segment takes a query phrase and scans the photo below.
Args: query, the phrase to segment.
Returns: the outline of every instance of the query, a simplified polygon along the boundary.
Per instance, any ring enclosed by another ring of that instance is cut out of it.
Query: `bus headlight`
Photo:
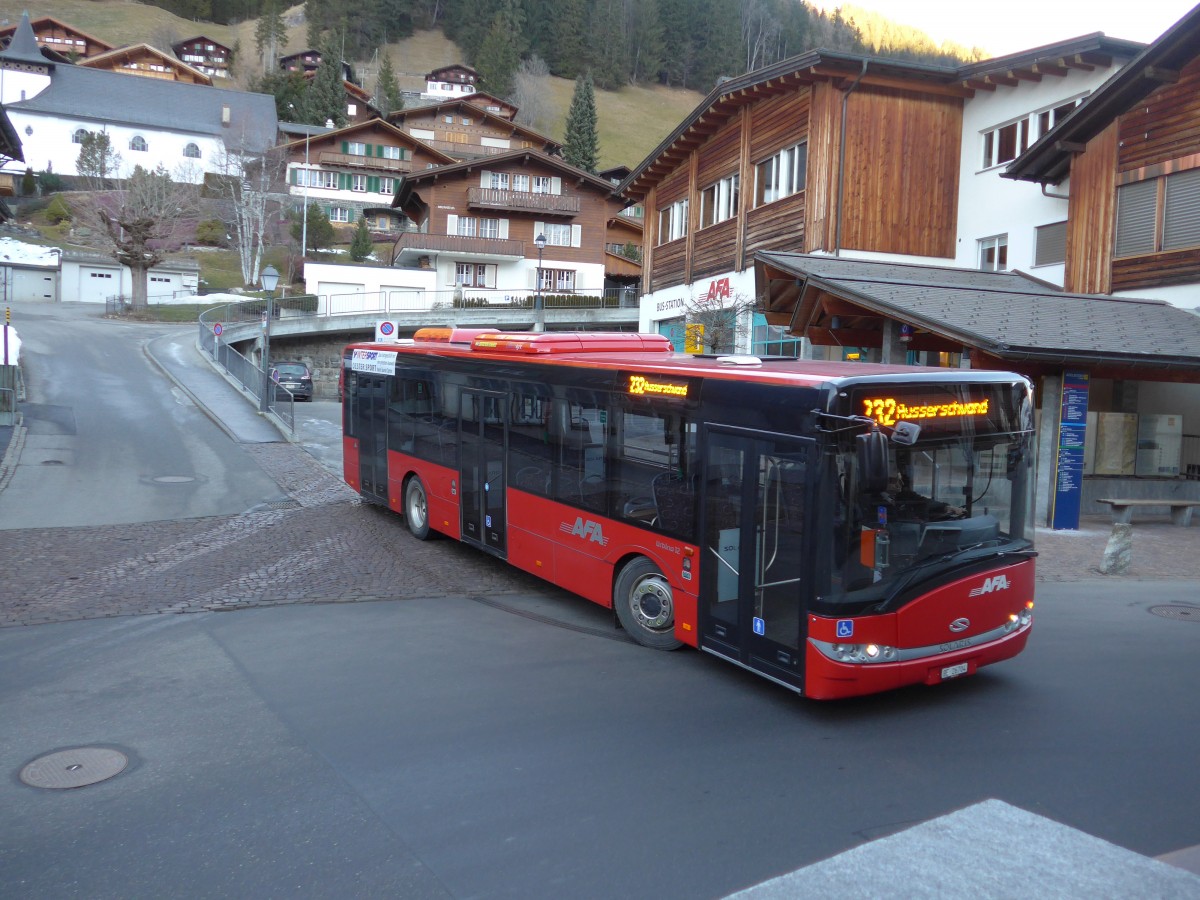
[[[840,662],[853,663],[875,663],[892,661],[897,658],[897,649],[891,646],[875,644],[841,644],[823,645],[818,641],[818,646],[824,651],[828,647],[826,655]]]

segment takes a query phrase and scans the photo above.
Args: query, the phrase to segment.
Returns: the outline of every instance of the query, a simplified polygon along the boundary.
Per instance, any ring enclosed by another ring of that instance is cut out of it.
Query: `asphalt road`
[[[5,897],[282,896],[523,897],[718,897],[992,797],[1150,857],[1200,844],[1200,798],[1192,772],[1200,727],[1194,695],[1200,672],[1196,616],[1155,614],[1196,608],[1194,580],[1098,580],[1040,584],[1034,636],[1025,654],[964,681],[837,704],[816,704],[699,652],[656,653],[631,644],[613,626],[611,614],[451,541],[416,542],[395,515],[361,504],[299,445],[234,442],[155,369],[142,370],[141,333],[92,335],[123,324],[65,321],[62,346],[113,341],[98,358],[112,383],[90,403],[56,395],[32,402],[75,409],[78,478],[116,481],[71,507],[64,483],[27,476],[27,455],[0,499],[0,517],[66,503],[73,527],[0,527],[0,770],[0,870]],[[68,791],[31,787],[18,777],[26,765],[54,751],[83,747],[120,751],[130,764],[114,778]],[[223,513],[190,517],[204,507],[166,505],[126,472],[223,472],[243,481]],[[140,381],[166,453],[151,467],[128,444],[141,413],[118,393]],[[1023,864],[1022,833],[1016,832],[980,864],[1001,874],[977,895],[1005,896],[1003,871]],[[329,445],[328,418],[301,406],[300,443]],[[926,880],[895,885],[896,894],[937,896],[938,862],[932,859]],[[34,341],[34,373],[52,371],[44,355],[66,352]],[[205,460],[214,467],[161,468],[169,460]],[[1059,885],[1047,882],[1045,895],[1076,896]]]
[[[0,789],[0,840],[7,896],[178,896],[716,897],[986,798],[997,798],[1144,854],[1155,855],[1199,842],[1200,822],[1191,767],[1200,733],[1195,708],[1197,624],[1149,614],[1148,605],[1193,600],[1185,585],[1166,586],[1141,599],[1084,583],[1046,586],[1034,639],[1025,655],[966,681],[833,705],[818,705],[697,652],[656,653],[617,639],[606,614],[568,596],[537,592],[502,598],[461,596],[355,604],[301,605],[187,616],[144,616],[0,630],[0,767],[14,775]],[[32,789],[14,777],[26,763],[50,751],[79,746],[116,747],[132,764],[112,780],[66,792]],[[1021,866],[1020,835],[1015,835],[1009,865]]]

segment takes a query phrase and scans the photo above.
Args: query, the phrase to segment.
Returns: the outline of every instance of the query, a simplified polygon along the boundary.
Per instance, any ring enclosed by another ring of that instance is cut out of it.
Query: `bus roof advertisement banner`
[[[389,375],[394,374],[397,357],[397,351],[385,351],[356,349],[352,351],[351,367],[352,371],[370,374]]]

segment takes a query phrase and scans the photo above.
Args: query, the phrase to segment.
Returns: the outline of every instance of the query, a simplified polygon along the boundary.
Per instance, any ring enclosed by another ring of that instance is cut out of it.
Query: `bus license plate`
[[[945,667],[941,670],[941,676],[942,680],[947,680],[967,673],[969,666],[966,662],[947,667]]]

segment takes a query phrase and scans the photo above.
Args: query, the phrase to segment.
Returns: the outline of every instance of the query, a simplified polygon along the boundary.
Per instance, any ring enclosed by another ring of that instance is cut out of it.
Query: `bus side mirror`
[[[904,421],[900,421],[894,426],[891,438],[892,442],[904,446],[911,446],[915,444],[919,437],[921,429],[920,425],[913,423]]]
[[[882,493],[887,489],[889,477],[888,454],[888,439],[881,431],[874,430],[856,436],[856,445],[860,490],[867,493]]]

